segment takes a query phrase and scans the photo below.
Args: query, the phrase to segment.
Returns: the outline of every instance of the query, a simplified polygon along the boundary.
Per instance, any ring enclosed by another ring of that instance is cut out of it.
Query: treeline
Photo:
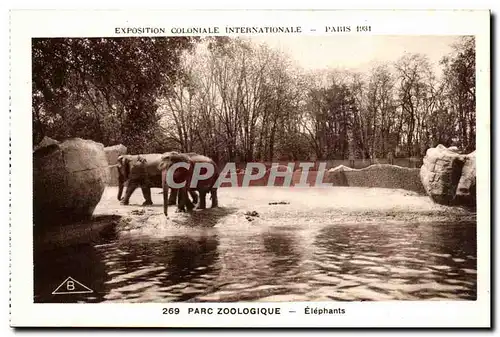
[[[182,76],[180,65],[182,54],[192,49],[196,41],[188,38],[176,38],[57,38],[32,40],[32,87],[33,141],[36,145],[45,135],[60,140],[72,137],[80,137],[95,140],[106,145],[125,144],[133,152],[152,151],[160,151],[164,146],[163,132],[159,125],[158,105],[157,99],[167,94],[167,80],[177,82]]]
[[[47,135],[57,139],[74,136],[90,138],[108,145],[123,143],[133,152],[161,152],[173,149],[206,154],[221,162],[228,161],[313,160],[361,158],[411,157],[424,155],[427,148],[440,143],[447,146],[456,145],[466,152],[475,149],[475,48],[473,38],[463,37],[453,47],[453,52],[444,56],[440,64],[441,73],[437,74],[425,55],[405,54],[395,63],[378,64],[367,73],[361,73],[332,70],[308,72],[293,64],[291,58],[264,45],[257,45],[246,40],[223,38],[199,40],[184,38],[156,38],[36,40],[33,45],[33,105],[34,139]]]

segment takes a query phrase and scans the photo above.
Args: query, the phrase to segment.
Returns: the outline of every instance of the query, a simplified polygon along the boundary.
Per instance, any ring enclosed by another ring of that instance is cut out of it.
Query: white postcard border
[[[88,326],[193,327],[204,326],[329,327],[458,326],[469,327],[490,325],[490,127],[490,17],[488,11],[443,11],[439,10],[363,11],[203,11],[100,11],[35,11],[24,10],[11,12],[11,203],[11,326]],[[27,200],[32,193],[31,96],[31,37],[116,37],[115,27],[137,26],[188,27],[237,25],[254,26],[300,25],[306,29],[328,25],[355,25],[366,23],[374,28],[369,34],[384,35],[475,35],[477,52],[477,200],[478,204],[477,245],[477,301],[398,301],[366,303],[355,302],[229,303],[196,304],[192,303],[119,304],[33,304],[32,205]],[[189,307],[226,307],[230,308],[257,307],[281,308],[283,314],[278,316],[228,315],[195,316],[186,314]],[[346,314],[333,316],[304,315],[303,310],[307,307],[346,308]],[[171,316],[162,314],[162,307],[176,307],[181,309],[181,315]]]

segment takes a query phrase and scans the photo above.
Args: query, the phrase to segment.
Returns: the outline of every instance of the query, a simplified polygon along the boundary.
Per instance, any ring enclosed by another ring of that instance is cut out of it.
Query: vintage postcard
[[[486,10],[393,10],[389,11],[283,10],[169,11],[11,10],[11,210],[10,324],[15,327],[491,327],[490,258],[490,12]]]

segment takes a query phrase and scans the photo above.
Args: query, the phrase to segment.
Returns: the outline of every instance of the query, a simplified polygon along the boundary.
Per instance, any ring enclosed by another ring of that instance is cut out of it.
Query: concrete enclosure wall
[[[116,167],[113,165],[116,165],[118,156],[127,154],[127,148],[121,144],[103,148],[106,154],[106,155],[109,166],[110,164],[109,171],[110,177],[108,185],[113,186],[118,186],[118,173]]]
[[[379,164],[373,165],[363,169],[353,169],[343,166],[332,169],[328,171],[328,176],[327,181],[339,186],[373,187],[397,189],[402,189],[416,192],[425,195],[425,190],[421,182],[418,168],[409,168],[386,164]]]
[[[381,188],[402,189],[413,191],[422,194],[426,194],[420,179],[418,168],[409,168],[386,164],[379,164],[360,169],[353,169],[342,165],[327,171],[309,171],[306,176],[305,183],[310,186],[316,186],[317,182],[321,182],[335,186],[377,187]],[[250,181],[249,186],[267,186],[269,181],[270,173],[269,170],[262,178]],[[294,186],[300,183],[302,176],[302,171],[298,170],[293,172],[290,186]],[[243,186],[244,173],[238,173],[236,176],[236,186]],[[283,186],[285,178],[278,176],[272,186]],[[228,182],[224,182],[220,187],[229,187],[232,185]]]

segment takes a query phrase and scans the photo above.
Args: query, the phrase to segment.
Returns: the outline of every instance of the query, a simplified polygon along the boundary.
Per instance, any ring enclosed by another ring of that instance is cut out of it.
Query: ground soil
[[[187,227],[191,233],[213,227],[226,231],[238,231],[256,227],[285,226],[291,228],[298,223],[310,223],[316,225],[342,223],[402,223],[445,222],[476,221],[476,214],[464,208],[439,205],[434,203],[429,197],[405,190],[377,188],[346,187],[310,188],[256,187],[241,187],[219,188],[219,207],[215,209],[196,210],[189,214],[176,212],[176,206],[169,206],[167,218],[163,212],[163,197],[160,189],[152,189],[153,206],[141,206],[144,200],[140,189],[136,190],[127,206],[121,205],[117,199],[117,187],[107,187],[94,212],[93,221],[71,225],[42,235],[37,240],[49,246],[73,244],[78,242],[91,240],[112,226],[117,232],[142,235],[173,235],[177,232],[185,232]],[[207,195],[207,208],[211,205],[211,198]]]
[[[107,188],[95,212],[96,215],[119,215],[135,228],[145,222],[153,222],[159,224],[181,224],[202,227],[217,227],[222,228],[230,223],[245,225],[249,223],[267,223],[271,225],[291,225],[295,222],[351,223],[356,222],[398,222],[405,223],[475,221],[475,213],[459,207],[452,207],[435,204],[429,197],[412,192],[392,189],[347,187],[312,188],[253,187],[241,188],[219,188],[219,209],[196,210],[190,215],[176,212],[176,206],[169,207],[167,219],[163,213],[161,189],[153,189],[152,194],[154,206],[142,207],[143,198],[139,190],[134,194],[128,206],[121,206],[116,199],[116,188]],[[207,207],[210,207],[211,201],[207,199]]]

